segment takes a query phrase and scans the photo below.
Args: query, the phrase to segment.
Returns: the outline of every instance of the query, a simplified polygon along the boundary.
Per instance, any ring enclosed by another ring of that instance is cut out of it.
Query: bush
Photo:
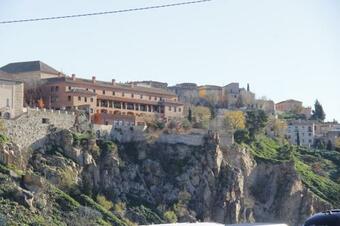
[[[113,203],[111,201],[107,200],[105,196],[101,195],[97,195],[96,198],[97,203],[104,207],[104,208],[108,210],[112,209],[113,205]]]
[[[237,130],[234,134],[234,138],[235,142],[239,144],[244,143],[248,143],[250,139],[249,136],[249,132],[247,130],[243,129],[241,129]]]
[[[5,144],[9,142],[9,138],[5,135],[4,134],[0,134],[0,144]]]
[[[178,220],[176,215],[174,211],[166,211],[163,215],[165,220],[169,223],[176,223]]]
[[[114,204],[114,212],[118,213],[116,214],[124,215],[126,210],[126,204],[122,202],[118,202]]]
[[[191,128],[191,124],[189,120],[187,119],[183,119],[181,123],[182,128],[185,130],[189,130]]]

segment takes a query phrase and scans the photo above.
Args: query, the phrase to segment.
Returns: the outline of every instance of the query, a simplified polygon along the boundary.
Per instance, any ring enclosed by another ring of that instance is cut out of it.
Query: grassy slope
[[[248,146],[250,151],[252,152],[256,159],[273,163],[277,163],[294,160],[295,167],[305,185],[311,189],[315,194],[331,203],[336,207],[340,207],[340,153],[335,151],[317,150],[290,146],[286,144],[281,144],[277,141],[264,136],[259,136],[255,142]]]

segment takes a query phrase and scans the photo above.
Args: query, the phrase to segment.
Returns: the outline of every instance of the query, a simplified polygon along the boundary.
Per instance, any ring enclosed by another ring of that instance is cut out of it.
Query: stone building
[[[222,96],[222,87],[217,86],[213,85],[203,85],[205,86],[200,86],[198,87],[199,93],[199,97],[206,99],[211,102],[216,104],[222,101],[223,101]]]
[[[174,86],[167,88],[171,91],[174,92],[178,96],[179,100],[185,103],[192,103],[196,100],[198,99],[199,95],[198,87],[197,84],[193,83],[180,83],[182,84],[177,84]]]
[[[303,107],[303,103],[302,102],[297,100],[290,99],[285,101],[280,102],[275,104],[276,110],[280,113],[295,113],[305,115],[306,119],[309,119],[311,116],[312,109],[309,107]]]
[[[62,73],[58,71],[50,66],[40,61],[29,61],[25,62],[21,62],[11,63],[4,66],[0,68],[0,70],[6,73],[6,78],[13,80],[20,81],[24,83],[24,101],[28,106],[35,107],[37,103],[34,101],[41,96],[40,90],[37,88],[41,86],[42,80],[50,78],[53,78],[62,76]]]
[[[7,118],[14,118],[22,114],[23,112],[24,90],[24,86],[23,82],[0,78],[0,117]]]
[[[110,82],[98,81],[94,75],[91,79],[87,79],[77,78],[74,74],[70,77],[68,76],[46,79],[41,87],[43,101],[46,108],[59,109],[69,109],[78,108],[86,109],[96,123],[109,124],[128,122],[131,124],[139,124],[143,123],[145,117],[158,117],[168,121],[177,118],[181,118],[183,114],[183,104],[179,102],[176,94],[163,89],[151,88],[136,86],[133,84],[117,84],[114,79]]]
[[[309,147],[313,145],[316,134],[315,130],[316,130],[315,124],[313,121],[299,120],[291,120],[293,121],[288,121],[288,125],[287,132],[286,136],[290,143],[295,145],[299,145]]]
[[[267,114],[271,115],[275,115],[276,109],[275,110],[275,105],[274,101],[270,100],[267,100],[259,99],[257,100],[256,101],[256,108],[262,110]]]
[[[35,82],[40,80],[43,79],[51,78],[60,76],[61,74],[60,72],[48,65],[40,61],[30,61],[26,62],[21,62],[11,63],[4,66],[0,68],[0,70],[7,73],[11,78],[15,80],[24,82],[26,87],[29,88],[33,87]]]
[[[289,112],[296,111],[298,109],[303,107],[303,103],[300,101],[295,100],[291,99],[290,100],[286,100],[278,103],[276,103],[276,110],[282,112]]]

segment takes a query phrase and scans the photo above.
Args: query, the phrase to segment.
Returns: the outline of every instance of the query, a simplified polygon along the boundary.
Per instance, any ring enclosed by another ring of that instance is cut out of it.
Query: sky
[[[305,106],[313,106],[315,99],[319,100],[325,109],[327,120],[340,119],[340,0],[214,0],[204,3],[163,9],[54,21],[0,25],[0,66],[11,62],[40,60],[67,74],[75,74],[80,77],[90,78],[95,75],[99,81],[115,79],[122,82],[138,80],[153,80],[166,82],[171,85],[184,82],[194,82],[200,85],[208,84],[225,85],[231,82],[238,82],[245,87],[248,82],[258,98],[264,96],[277,102],[287,99],[297,99],[303,101]],[[0,0],[0,21],[19,19],[55,16],[141,7],[181,2],[188,0],[119,0],[57,0]]]

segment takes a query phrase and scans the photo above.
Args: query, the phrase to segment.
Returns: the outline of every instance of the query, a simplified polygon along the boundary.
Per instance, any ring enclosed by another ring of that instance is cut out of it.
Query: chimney
[[[96,77],[94,76],[92,76],[92,82],[95,83],[96,83]]]
[[[74,74],[72,74],[72,80],[76,80],[76,75]]]
[[[112,79],[112,85],[115,85],[116,81],[115,79]]]

